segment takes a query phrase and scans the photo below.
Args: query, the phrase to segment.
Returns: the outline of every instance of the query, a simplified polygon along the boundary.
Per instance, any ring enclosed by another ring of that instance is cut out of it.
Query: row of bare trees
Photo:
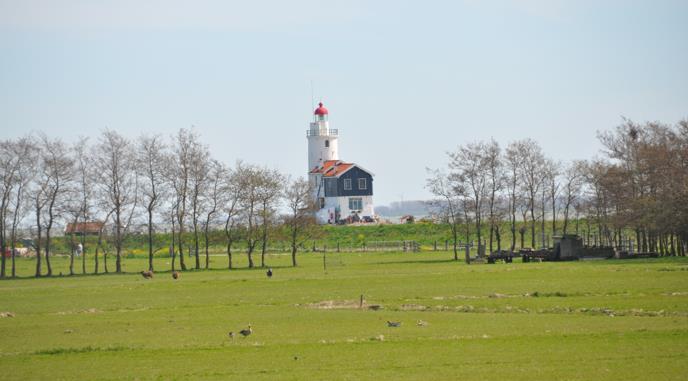
[[[520,238],[520,248],[546,246],[546,224],[551,223],[551,234],[566,234],[571,232],[571,221],[586,221],[586,235],[595,234],[597,244],[620,247],[631,230],[637,250],[658,252],[669,255],[685,255],[688,238],[688,121],[682,121],[673,126],[659,123],[638,124],[625,119],[615,130],[598,134],[605,149],[601,158],[561,163],[546,157],[538,143],[530,138],[513,142],[503,150],[496,141],[467,143],[448,153],[447,170],[431,170],[426,187],[437,197],[432,203],[434,211],[440,219],[450,224],[454,243],[454,258],[458,258],[457,243],[463,227],[465,238],[474,237],[491,251],[503,249],[503,226],[509,226],[508,250],[514,251]],[[530,243],[523,242],[529,230]]]
[[[51,239],[57,226],[97,221],[102,222],[95,247],[83,252],[80,271],[87,274],[86,252],[93,253],[93,273],[99,273],[102,258],[104,271],[108,272],[108,256],[114,255],[116,273],[122,272],[123,244],[135,226],[145,225],[148,238],[148,270],[154,270],[154,252],[170,247],[172,269],[209,268],[210,232],[224,228],[227,254],[231,270],[233,243],[244,240],[249,267],[255,267],[254,256],[260,252],[260,266],[265,266],[265,256],[271,232],[278,226],[289,234],[292,250],[292,264],[297,266],[296,255],[299,247],[314,231],[313,206],[309,182],[301,178],[293,180],[275,170],[239,162],[232,167],[214,159],[195,131],[181,128],[175,136],[167,138],[159,135],[143,135],[133,141],[112,130],[104,130],[92,144],[84,137],[70,145],[41,133],[20,138],[0,141],[0,245],[2,253],[11,252],[11,276],[16,276],[16,260],[19,227],[30,227],[36,258],[35,277],[53,275],[51,263],[52,248]],[[69,275],[75,274],[75,249],[78,244],[85,245],[84,235],[72,230]],[[171,242],[156,242],[156,232],[163,224],[172,234]],[[7,277],[7,255],[1,255],[0,276]],[[192,264],[185,263],[185,256],[194,260]]]

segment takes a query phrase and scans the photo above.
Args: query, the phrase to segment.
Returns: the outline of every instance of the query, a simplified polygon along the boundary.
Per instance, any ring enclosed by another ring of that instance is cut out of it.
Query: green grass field
[[[0,379],[101,380],[235,379],[348,380],[382,379],[585,380],[685,380],[688,376],[688,259],[666,258],[653,260],[473,265],[448,261],[450,253],[370,253],[340,254],[328,253],[326,273],[321,254],[300,256],[300,268],[289,268],[289,256],[268,257],[276,276],[268,280],[263,269],[223,271],[224,257],[212,257],[215,270],[186,272],[175,282],[168,272],[160,272],[150,281],[133,272],[146,268],[145,259],[125,259],[125,269],[130,274],[0,280],[0,312],[11,312],[15,317],[0,317]],[[226,333],[244,328],[250,323],[254,330],[253,336],[230,339]],[[32,274],[33,260],[22,259],[19,263],[19,274]],[[67,259],[55,259],[55,273],[66,273]],[[381,310],[359,308],[359,295],[364,294],[366,306],[379,303]],[[386,320],[403,322],[400,328],[387,327]],[[158,268],[169,268],[164,259],[157,259]],[[418,327],[418,319],[428,324]]]

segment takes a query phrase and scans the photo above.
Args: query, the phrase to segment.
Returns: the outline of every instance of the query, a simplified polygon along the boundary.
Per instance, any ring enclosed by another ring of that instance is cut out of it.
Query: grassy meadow
[[[224,256],[212,257],[212,270],[184,272],[176,282],[169,272],[156,272],[154,279],[146,280],[136,273],[147,266],[144,258],[125,258],[124,267],[128,274],[0,280],[0,336],[0,380],[168,380],[285,379],[289,380],[470,379],[493,380],[684,380],[688,375],[688,258],[547,263],[473,264],[450,261],[450,252],[425,252],[419,253],[327,253],[327,271],[323,269],[322,253],[301,255],[299,268],[289,268],[290,258],[285,255],[269,255],[268,262],[276,274],[268,280],[263,269],[247,270],[244,256],[236,256],[236,270],[227,271]],[[18,263],[19,274],[31,275],[35,261],[21,258]],[[250,323],[255,331],[248,337],[229,338],[228,332],[245,328]],[[55,274],[67,272],[68,259],[56,256],[53,260]],[[156,267],[169,270],[169,260],[157,258]],[[386,320],[402,322],[399,328],[387,327]],[[360,295],[364,295],[365,303],[360,309]]]

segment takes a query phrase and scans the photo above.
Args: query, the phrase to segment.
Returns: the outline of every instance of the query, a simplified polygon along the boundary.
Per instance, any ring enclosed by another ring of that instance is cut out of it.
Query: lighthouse
[[[313,119],[307,132],[308,150],[309,180],[313,189],[313,197],[318,207],[316,217],[319,222],[333,224],[341,221],[356,222],[374,221],[374,211],[372,198],[373,192],[373,174],[356,164],[339,160],[338,139],[339,135],[337,129],[331,129],[329,125],[329,113],[321,101],[313,114]]]
[[[329,114],[327,108],[324,107],[321,101],[318,108],[314,110],[313,120],[307,133],[308,140],[309,170],[311,170],[322,165],[326,160],[338,160],[338,129],[329,129]]]

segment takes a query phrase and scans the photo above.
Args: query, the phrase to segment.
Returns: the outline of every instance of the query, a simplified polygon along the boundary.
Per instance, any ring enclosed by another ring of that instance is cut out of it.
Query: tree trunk
[[[154,271],[153,252],[153,221],[152,210],[149,206],[148,211],[148,234],[149,264],[149,271]]]
[[[70,256],[69,254],[70,259],[69,270],[69,275],[72,276],[74,275],[74,245],[71,245]]]
[[[116,260],[116,273],[121,273],[122,269],[121,262],[121,247],[122,249],[121,226],[120,212],[118,209],[116,216],[116,234],[115,238]]]
[[[263,230],[262,238],[261,255],[261,267],[264,268],[265,266],[265,257],[267,245],[267,227],[264,227]]]
[[[232,263],[232,253],[231,249],[232,243],[230,239],[227,244],[228,265],[228,267],[229,271],[230,270],[233,268]]]
[[[73,232],[70,236],[70,258],[69,271],[69,275],[72,276],[74,275],[74,251],[75,247],[74,242],[74,235]]]
[[[0,278],[4,278],[6,269],[6,245],[5,234],[4,217],[2,211],[0,211],[0,252],[1,250],[0,257]]]
[[[11,239],[11,277],[14,278],[16,277],[16,263],[15,259],[16,253],[16,231],[15,227],[12,228]]]
[[[530,210],[531,212],[531,246],[534,250],[536,247],[536,242],[535,227],[536,221],[534,213],[534,206],[531,206]],[[533,203],[534,205],[534,201],[533,199]]]
[[[458,261],[458,235],[458,228],[454,223],[452,231],[453,239],[453,243],[454,261]]]
[[[97,275],[99,270],[99,260],[98,255],[99,249],[99,245],[100,244],[96,245],[94,256],[94,274]]]
[[[37,234],[37,238],[35,246],[36,252],[36,266],[35,277],[40,277],[42,271],[41,264],[42,266],[41,259],[41,241],[42,235],[41,220],[40,215],[41,217],[41,210],[39,207],[39,202],[40,201],[36,200],[36,208],[35,213],[36,211]]]
[[[84,235],[82,233],[81,239],[82,251],[81,256],[82,254],[82,274],[86,274],[86,248]]]
[[[196,216],[193,218],[194,234],[194,238],[195,260],[195,269],[200,269],[199,245],[199,241],[198,230],[197,225],[198,225]],[[194,212],[195,214],[195,209]]]
[[[205,239],[205,269],[209,269],[209,232],[208,223],[206,223],[204,239]]]
[[[490,235],[489,242],[490,254],[493,250],[493,238],[495,231],[495,227],[491,220],[490,225]]]
[[[179,258],[180,266],[183,271],[187,270],[184,260],[183,249],[183,237],[182,239],[183,232],[183,228],[180,227],[177,238],[178,240],[179,254]]]
[[[292,261],[292,266],[295,267],[297,266],[296,256],[297,252],[297,248],[295,244],[296,243],[292,243],[291,253]]]
[[[247,250],[248,266],[249,268],[253,268],[254,266],[252,255],[254,248],[255,244],[250,243],[252,241],[250,240],[249,240],[249,244]]]
[[[46,276],[52,276],[52,270],[50,260],[50,245],[51,241],[50,232],[50,228],[49,226],[46,230],[46,239],[45,254],[45,258],[46,262],[47,272]]]

